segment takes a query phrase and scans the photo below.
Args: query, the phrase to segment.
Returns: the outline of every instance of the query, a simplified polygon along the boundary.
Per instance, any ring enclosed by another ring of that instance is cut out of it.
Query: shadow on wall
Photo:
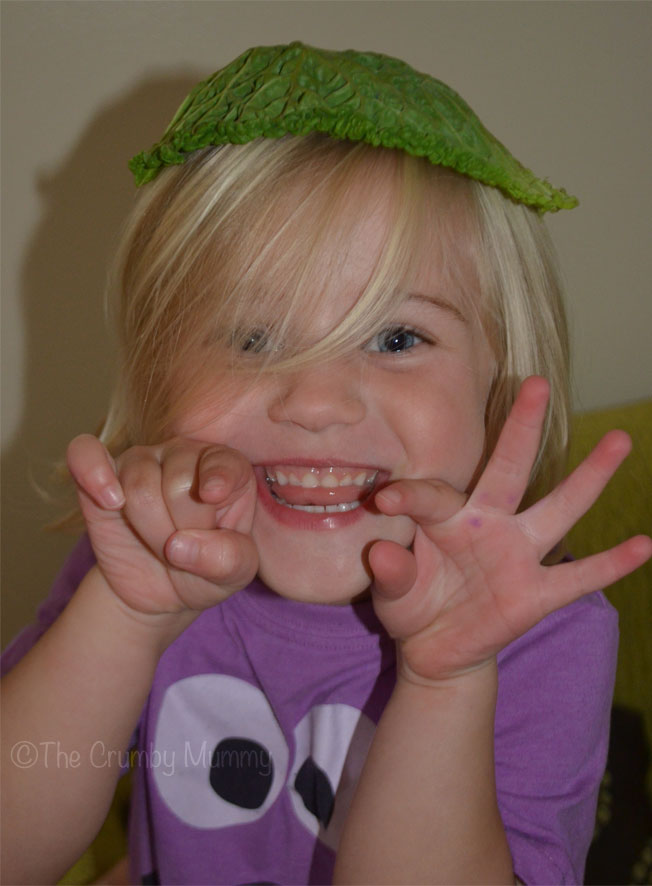
[[[36,185],[43,204],[42,216],[27,247],[19,284],[25,338],[23,411],[19,428],[2,454],[3,497],[2,526],[3,596],[3,647],[22,626],[33,619],[35,608],[45,595],[73,540],[67,534],[44,531],[44,525],[61,514],[61,502],[47,504],[34,485],[48,486],[54,463],[62,458],[68,441],[78,433],[95,430],[103,417],[111,385],[113,348],[104,310],[105,278],[120,229],[134,198],[134,183],[126,164],[131,156],[154,143],[161,135],[173,112],[198,78],[188,71],[173,76],[148,79],[97,113],[66,160],[54,174],[40,179]]]

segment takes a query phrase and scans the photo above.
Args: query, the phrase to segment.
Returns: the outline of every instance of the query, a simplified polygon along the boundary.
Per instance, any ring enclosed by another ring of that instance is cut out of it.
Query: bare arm
[[[162,616],[157,624],[136,617],[115,596],[96,567],[86,577],[62,614],[35,646],[4,679],[2,684],[3,760],[3,851],[2,870],[4,883],[54,882],[80,855],[95,837],[108,811],[125,752],[149,690],[159,655],[184,626],[183,620]]]
[[[80,855],[98,831],[109,808],[120,767],[164,649],[207,607],[214,605],[251,580],[257,568],[257,555],[249,534],[255,499],[255,483],[250,466],[234,451],[177,440],[166,446],[129,450],[115,467],[98,440],[85,436],[71,443],[68,460],[79,489],[80,501],[98,563],[85,578],[61,615],[33,648],[3,679],[3,797],[2,879],[9,884],[54,882]]]
[[[434,686],[420,685],[400,679],[381,719],[357,789],[339,852],[335,882],[387,884],[513,883],[512,863],[497,805],[494,777],[493,728],[497,682],[495,668],[490,666],[447,685]]]

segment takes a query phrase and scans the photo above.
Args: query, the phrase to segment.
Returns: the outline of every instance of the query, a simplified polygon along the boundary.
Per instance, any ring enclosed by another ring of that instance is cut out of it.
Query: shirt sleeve
[[[601,593],[591,594],[554,613],[498,655],[499,683],[495,730],[495,754],[498,801],[513,860],[515,875],[526,884],[559,884],[582,883],[586,857],[593,833],[599,786],[606,763],[618,641],[617,612]]]
[[[37,611],[36,621],[22,630],[3,652],[0,661],[0,670],[3,676],[26,654],[62,612],[84,577],[96,562],[88,536],[84,534],[78,542],[64,564],[55,581],[48,596]]]

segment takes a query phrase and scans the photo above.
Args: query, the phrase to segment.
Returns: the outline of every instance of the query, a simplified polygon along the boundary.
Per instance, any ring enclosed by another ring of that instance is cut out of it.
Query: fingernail
[[[394,505],[399,504],[401,500],[401,493],[396,489],[391,487],[380,490],[376,497],[381,496],[384,501],[389,504]]]
[[[125,501],[124,493],[120,487],[112,486],[105,486],[100,493],[100,500],[105,507],[109,509],[114,509],[122,507],[124,505]]]
[[[188,564],[196,560],[199,550],[199,544],[196,538],[191,535],[184,533],[176,533],[169,541],[167,547],[167,555],[169,560],[175,564],[180,565]]]

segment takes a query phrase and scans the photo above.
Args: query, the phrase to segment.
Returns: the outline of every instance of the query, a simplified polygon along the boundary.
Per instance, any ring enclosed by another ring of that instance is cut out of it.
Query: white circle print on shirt
[[[301,822],[324,843],[334,850],[338,847],[342,829],[356,786],[374,734],[375,727],[372,721],[358,709],[346,704],[325,704],[316,706],[300,721],[294,732],[296,752],[288,782],[295,811]]]
[[[263,693],[250,683],[231,676],[203,674],[177,681],[167,689],[159,713],[155,735],[155,751],[158,759],[172,761],[172,767],[155,766],[153,770],[156,785],[165,803],[182,821],[197,828],[217,828],[256,821],[271,807],[285,783],[289,757],[285,738]]]
[[[288,774],[289,749],[266,695],[254,685],[233,676],[205,674],[180,680],[167,689],[158,716],[152,757],[168,764],[152,767],[157,789],[169,809],[186,824],[196,828],[213,829],[255,822],[272,807],[283,787],[287,785],[298,821],[311,833],[332,849],[337,849],[343,823],[375,730],[373,722],[356,708],[346,704],[318,704],[305,715],[294,730],[295,750],[293,765]]]

